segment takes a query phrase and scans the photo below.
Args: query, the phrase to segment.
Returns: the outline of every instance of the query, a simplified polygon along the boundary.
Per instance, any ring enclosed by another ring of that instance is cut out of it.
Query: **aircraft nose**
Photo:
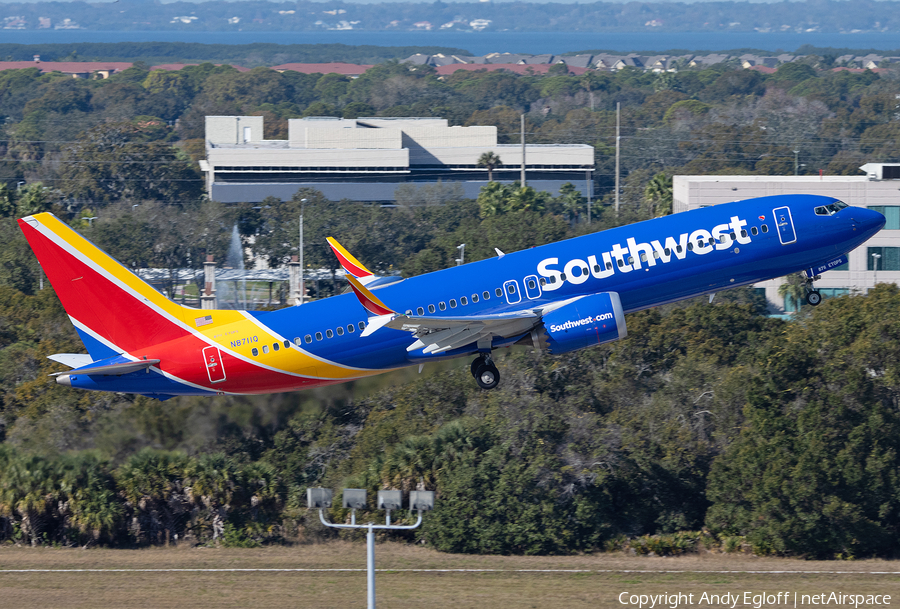
[[[883,228],[886,222],[885,216],[876,211],[865,208],[853,209],[852,218],[860,230],[868,236],[874,235]]]

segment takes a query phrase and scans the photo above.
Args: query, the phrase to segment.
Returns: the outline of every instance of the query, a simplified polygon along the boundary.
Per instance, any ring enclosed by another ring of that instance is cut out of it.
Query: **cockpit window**
[[[832,215],[843,209],[847,208],[849,206],[847,204],[839,200],[835,200],[834,202],[826,206],[819,206],[815,208],[815,213],[818,215]]]

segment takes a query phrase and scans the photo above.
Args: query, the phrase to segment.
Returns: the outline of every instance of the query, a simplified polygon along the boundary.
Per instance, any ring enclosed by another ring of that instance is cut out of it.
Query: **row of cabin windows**
[[[451,299],[446,303],[442,301],[435,306],[434,304],[427,305],[427,309],[428,313],[434,313],[438,310],[443,311],[447,310],[449,304],[449,309],[454,309],[458,306],[467,306],[469,303],[469,298],[465,296],[459,298],[459,302],[455,299]],[[484,290],[480,296],[476,293],[471,295],[471,301],[473,304],[477,303],[481,300],[489,300],[491,297],[490,291]],[[416,307],[415,314],[422,317],[425,313],[426,307]],[[503,288],[495,288],[495,294],[499,297],[503,296]],[[510,284],[510,294],[515,293],[515,287]],[[407,315],[413,315],[413,310],[409,309],[404,313]]]
[[[345,331],[343,326],[339,326],[335,330],[327,329],[324,334],[320,331],[315,333],[315,340],[320,341],[327,337],[329,339],[335,337],[335,331],[338,336],[343,336]],[[295,337],[292,342],[299,347],[302,343],[311,344],[313,341],[313,335],[308,334],[303,337],[302,342],[300,337]],[[355,333],[357,326],[360,331],[365,330],[366,322],[361,321],[355,326],[349,323],[346,327],[346,332],[351,333]],[[269,349],[268,345],[261,346],[261,352],[265,354],[269,353]],[[254,357],[260,355],[260,350],[254,347],[251,352]],[[280,350],[279,342],[272,345],[272,350],[276,352]],[[291,341],[285,340],[283,343],[285,348],[291,347]]]

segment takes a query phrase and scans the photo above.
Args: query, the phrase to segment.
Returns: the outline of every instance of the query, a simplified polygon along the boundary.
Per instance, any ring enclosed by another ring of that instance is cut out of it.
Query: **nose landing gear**
[[[814,288],[814,281],[818,280],[821,276],[817,275],[812,277],[807,276],[805,287],[806,293],[806,302],[812,306],[816,306],[820,304],[822,300],[820,292]]]
[[[489,353],[478,356],[472,363],[470,370],[478,385],[483,389],[494,389],[499,383],[500,377],[499,372],[493,362]]]

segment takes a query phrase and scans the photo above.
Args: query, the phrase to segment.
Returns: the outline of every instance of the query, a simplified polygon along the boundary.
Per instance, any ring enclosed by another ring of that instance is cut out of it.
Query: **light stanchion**
[[[410,530],[421,526],[423,512],[432,510],[434,506],[434,491],[410,491],[409,508],[418,512],[417,522],[412,525],[391,525],[391,511],[402,509],[402,491],[378,491],[377,507],[386,511],[385,524],[377,525],[373,523],[356,524],[356,510],[367,508],[367,491],[363,489],[343,489],[342,507],[351,509],[351,524],[336,524],[328,522],[324,515],[324,509],[331,507],[333,494],[330,488],[307,488],[308,509],[319,509],[320,520],[326,527],[344,529],[367,529],[367,609],[375,609],[375,555],[374,550],[375,530]]]

